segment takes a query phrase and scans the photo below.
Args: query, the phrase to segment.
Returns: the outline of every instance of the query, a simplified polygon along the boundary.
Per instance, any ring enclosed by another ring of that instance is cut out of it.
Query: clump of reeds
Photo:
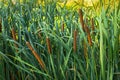
[[[26,42],[26,44],[28,47],[32,52],[35,57],[39,63],[40,66],[45,70],[46,70],[45,65],[41,58],[40,58],[38,54],[33,48],[30,43],[31,42]]]
[[[77,30],[74,30],[73,41],[73,49],[75,53],[77,50]]]
[[[46,42],[49,55],[50,54],[52,53],[50,41],[49,37],[46,37]]]
[[[84,22],[83,17],[83,13],[81,9],[80,8],[78,12],[80,17],[80,22],[82,26],[83,32],[84,30]]]

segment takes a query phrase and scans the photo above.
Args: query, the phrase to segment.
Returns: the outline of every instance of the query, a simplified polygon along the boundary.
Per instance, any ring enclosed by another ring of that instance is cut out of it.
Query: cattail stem
[[[45,67],[45,65],[41,58],[40,58],[38,54],[33,48],[29,42],[26,42],[26,44],[28,47],[30,49],[37,60],[42,68],[45,70],[46,70]]]
[[[73,45],[73,49],[75,53],[77,50],[77,32],[78,31],[74,30],[74,38],[73,42],[74,40]]]
[[[83,32],[84,30],[84,22],[83,17],[83,13],[81,9],[79,9],[78,13],[79,11],[80,21],[80,22],[82,26]]]
[[[46,40],[48,52],[50,55],[52,53],[50,41],[48,37],[47,36]]]

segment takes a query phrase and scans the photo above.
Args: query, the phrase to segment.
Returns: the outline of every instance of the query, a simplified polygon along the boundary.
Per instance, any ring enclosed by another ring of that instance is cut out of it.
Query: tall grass
[[[95,7],[89,7],[81,6],[79,10],[73,10],[72,8],[68,10],[64,3],[62,7],[55,1],[49,1],[45,0],[40,5],[36,4],[37,0],[35,1],[31,0],[31,1],[26,0],[21,3],[19,1],[13,4],[11,1],[6,2],[0,2],[0,80],[40,80],[38,79],[47,80],[103,80],[120,80],[120,39],[120,12],[119,7],[120,5],[116,6],[115,0],[114,3],[114,7],[111,13],[110,5],[106,8],[104,8],[104,2],[100,1],[99,14]]]

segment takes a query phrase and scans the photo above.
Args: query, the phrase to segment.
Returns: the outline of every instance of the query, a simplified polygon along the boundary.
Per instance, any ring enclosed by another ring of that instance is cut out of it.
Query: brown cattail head
[[[37,53],[33,48],[29,42],[26,42],[26,44],[28,47],[30,49],[37,60],[42,68],[45,70],[45,64],[44,63]]]
[[[90,32],[87,36],[88,40],[90,46],[92,46],[92,42],[90,34]]]
[[[87,49],[88,51],[87,46],[85,41],[83,41],[84,52],[84,56],[86,60],[88,58],[88,54],[86,53],[88,52]]]
[[[16,37],[16,33],[13,27],[11,31],[13,39],[16,41],[17,41]]]
[[[83,13],[81,9],[79,9],[78,13],[79,11],[80,21],[80,22],[82,26],[83,32],[84,30],[84,22],[83,17]]]
[[[50,41],[50,40],[47,36],[46,40],[48,52],[50,55],[52,53]]]
[[[77,30],[74,30],[74,34],[73,39],[74,37],[73,42],[73,49],[75,53],[77,50]]]
[[[2,22],[0,18],[0,32],[2,32]]]
[[[94,21],[92,17],[91,19],[91,26],[93,32],[94,30]]]
[[[12,38],[13,36],[14,41],[17,41],[16,37],[16,33],[14,28],[12,28],[11,32],[12,34]],[[19,46],[16,44],[13,45],[17,48]],[[18,50],[15,51],[18,52]]]
[[[84,27],[85,31],[87,34],[90,33],[89,29],[85,23]]]
[[[89,28],[85,25],[85,32],[87,33],[87,37],[89,45],[92,46],[92,41]]]
[[[61,27],[61,31],[64,32],[64,22],[63,22]]]

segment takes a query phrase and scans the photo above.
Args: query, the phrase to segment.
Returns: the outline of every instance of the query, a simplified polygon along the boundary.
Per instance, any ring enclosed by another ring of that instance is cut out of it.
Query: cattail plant
[[[80,22],[82,26],[83,32],[84,30],[84,22],[83,17],[83,13],[81,9],[80,8],[78,12],[80,17]]]
[[[73,43],[73,49],[75,53],[77,50],[77,30],[74,30]]]
[[[92,46],[92,41],[89,28],[85,25],[85,32],[87,33],[87,37],[89,45]]]
[[[88,50],[87,52],[87,46],[85,41],[83,41],[84,52],[84,56],[87,60],[88,56],[88,53],[87,55]]]
[[[50,41],[50,40],[47,36],[46,40],[48,52],[50,55],[52,53]]]
[[[61,31],[64,32],[64,22],[62,22]]]
[[[16,33],[14,28],[13,27],[11,31],[13,39],[16,41],[17,41],[16,37]]]
[[[14,41],[17,41],[16,34],[16,32],[14,28],[12,28],[11,33],[12,33],[12,37]],[[13,45],[17,48],[19,46],[16,44]],[[17,50],[16,51],[17,53]]]
[[[91,28],[93,32],[94,30],[94,21],[92,17],[91,19]]]
[[[45,65],[41,58],[40,58],[38,54],[33,48],[29,42],[26,42],[26,44],[33,54],[39,63],[40,66],[45,70],[46,70]]]

